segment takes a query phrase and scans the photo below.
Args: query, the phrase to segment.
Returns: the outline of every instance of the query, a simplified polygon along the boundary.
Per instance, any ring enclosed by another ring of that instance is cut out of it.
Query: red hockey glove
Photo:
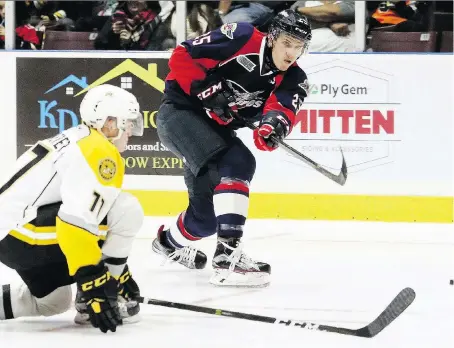
[[[276,111],[270,111],[264,115],[260,123],[258,128],[254,130],[253,134],[255,146],[262,151],[272,151],[276,149],[279,145],[278,140],[282,140],[289,134],[290,130],[291,124],[287,117],[284,113]]]

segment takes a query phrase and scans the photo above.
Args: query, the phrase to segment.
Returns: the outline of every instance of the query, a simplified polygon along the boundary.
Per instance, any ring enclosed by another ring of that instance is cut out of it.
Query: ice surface
[[[210,268],[199,271],[188,270],[177,264],[162,265],[162,258],[151,252],[151,240],[161,222],[171,222],[168,218],[148,218],[134,245],[129,264],[144,296],[160,299],[283,318],[297,319],[331,325],[358,328],[373,320],[402,288],[411,287],[416,291],[416,300],[400,317],[375,338],[366,339],[234,319],[148,305],[142,306],[140,323],[121,326],[116,333],[104,334],[90,327],[81,327],[73,324],[74,311],[50,318],[26,318],[0,323],[0,347],[60,348],[65,347],[167,347],[206,347],[227,348],[253,347],[268,348],[272,347],[399,348],[446,348],[454,346],[454,287],[448,284],[454,276],[454,228],[452,224],[400,224],[365,222],[344,222],[249,220],[245,229],[245,251],[252,257],[272,264],[272,284],[266,289],[217,288],[209,284]],[[0,265],[0,284],[18,280],[14,272]],[[215,237],[197,243],[210,259],[214,251]]]

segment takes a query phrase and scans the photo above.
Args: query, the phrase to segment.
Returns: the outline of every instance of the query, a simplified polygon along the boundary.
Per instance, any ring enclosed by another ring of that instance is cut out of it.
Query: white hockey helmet
[[[102,84],[91,89],[87,92],[80,105],[80,115],[83,122],[90,127],[100,130],[104,125],[108,117],[115,117],[117,121],[117,127],[120,131],[118,136],[114,140],[119,138],[123,132],[128,126],[132,126],[132,135],[137,136],[142,136],[144,129],[142,116],[140,112],[140,107],[136,98],[133,94],[119,87],[108,84]]]

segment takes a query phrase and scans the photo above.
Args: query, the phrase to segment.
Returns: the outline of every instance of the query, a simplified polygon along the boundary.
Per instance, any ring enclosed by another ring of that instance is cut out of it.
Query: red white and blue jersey
[[[207,74],[215,74],[221,77],[232,86],[240,116],[253,120],[258,120],[262,115],[271,110],[284,112],[294,125],[295,115],[307,95],[308,84],[305,72],[295,63],[285,72],[270,68],[265,55],[270,53],[266,46],[267,42],[266,35],[247,23],[228,23],[217,29],[191,40],[185,41],[175,49],[169,61],[170,72],[167,77],[163,101],[179,105],[183,107],[202,111],[202,105],[193,90],[194,84],[206,78]]]

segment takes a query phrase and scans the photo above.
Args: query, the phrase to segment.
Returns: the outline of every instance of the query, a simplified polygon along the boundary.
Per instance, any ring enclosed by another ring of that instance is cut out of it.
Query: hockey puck
[[[450,281],[450,285],[454,285],[454,280],[451,279]]]

